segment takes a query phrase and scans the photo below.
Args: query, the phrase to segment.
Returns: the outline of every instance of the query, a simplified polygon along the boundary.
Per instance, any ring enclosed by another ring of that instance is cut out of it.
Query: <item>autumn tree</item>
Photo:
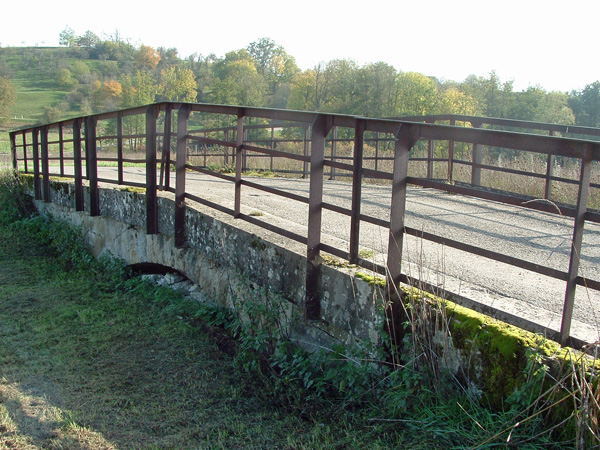
[[[153,48],[149,46],[142,45],[136,54],[135,58],[138,68],[147,70],[151,70],[156,68],[161,59],[160,54]]]

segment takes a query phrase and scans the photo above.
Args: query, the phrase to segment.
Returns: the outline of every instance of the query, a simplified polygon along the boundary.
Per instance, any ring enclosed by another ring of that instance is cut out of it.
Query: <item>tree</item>
[[[63,68],[58,70],[56,77],[57,83],[62,87],[70,89],[79,82],[77,80],[72,78],[72,75],[70,70],[66,68]]]
[[[15,87],[11,81],[8,77],[0,77],[0,123],[4,122],[10,117],[10,113],[15,104],[17,96],[17,91]]]
[[[477,110],[477,103],[475,99],[461,91],[456,87],[450,87],[441,93],[440,99],[436,113],[441,114],[475,115]]]
[[[290,83],[296,74],[300,71],[296,64],[295,59],[286,52],[282,46],[278,45],[270,38],[262,38],[257,41],[250,43],[247,48],[249,55],[253,58],[255,66],[259,75],[263,77],[267,83],[270,94],[274,94],[278,87],[285,83]]]
[[[359,82],[358,95],[359,109],[357,113],[370,117],[392,117],[398,115],[398,89],[397,80],[398,74],[395,68],[384,62],[379,62],[362,67],[359,71]]]
[[[438,98],[438,91],[435,82],[430,78],[422,74],[414,72],[408,72],[399,74],[397,81],[398,85],[398,108],[400,115],[406,116],[417,115],[430,115],[436,112],[436,105]]]
[[[139,68],[149,70],[155,69],[161,59],[160,54],[156,50],[149,46],[141,45],[141,46],[135,57],[136,62]]]
[[[87,48],[92,48],[101,42],[100,38],[95,34],[88,29],[82,36],[76,38],[75,42],[75,46]]]
[[[69,26],[65,26],[67,27],[59,34],[59,45],[64,46],[70,47],[74,47],[76,44],[76,38],[73,28],[72,30]]]
[[[575,115],[577,124],[583,126],[600,127],[600,81],[595,82],[587,85],[580,91],[573,91],[570,96],[568,104],[572,109]]]
[[[247,59],[239,59],[230,61],[220,67],[219,73],[220,77],[213,84],[209,98],[215,103],[254,106],[262,106],[264,103],[264,97],[266,90],[266,86],[264,80],[258,73],[252,61]]]
[[[171,66],[161,70],[160,76],[160,82],[158,91],[158,95],[161,101],[184,102],[192,102],[196,101],[197,93],[197,84],[193,72],[189,69],[176,66]]]

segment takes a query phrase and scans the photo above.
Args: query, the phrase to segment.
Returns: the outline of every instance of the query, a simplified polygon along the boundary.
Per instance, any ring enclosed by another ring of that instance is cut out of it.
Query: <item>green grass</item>
[[[394,433],[394,427],[370,423],[362,412],[348,413],[338,407],[320,412],[308,407],[306,411],[290,409],[271,397],[254,378],[239,371],[232,357],[220,351],[212,338],[198,327],[182,318],[175,293],[137,282],[126,282],[116,288],[113,276],[96,271],[76,271],[46,248],[38,245],[17,229],[0,228],[0,448],[172,449],[265,448],[300,449],[323,448],[435,448],[433,438]]]

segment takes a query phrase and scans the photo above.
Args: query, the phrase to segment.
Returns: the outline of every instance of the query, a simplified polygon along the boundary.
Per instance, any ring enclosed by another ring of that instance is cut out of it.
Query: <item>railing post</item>
[[[434,157],[435,141],[430,139],[429,141],[428,139],[428,145],[427,149],[428,153],[427,160],[427,171],[426,175],[427,179],[432,179],[434,174],[434,163],[433,161]],[[431,123],[433,122],[429,121],[425,123]]]
[[[150,105],[146,111],[146,134],[145,138],[146,148],[146,233],[149,235],[158,233],[158,214],[157,191],[157,159],[156,155],[157,149],[157,129],[158,105]]]
[[[227,166],[229,165],[229,147],[227,146],[225,146],[224,151],[224,165]],[[226,129],[224,132],[224,140],[228,142],[230,138],[229,135],[230,137],[229,129]]]
[[[561,344],[566,345],[569,338],[574,305],[574,300],[580,260],[585,218],[591,178],[591,173],[593,162],[593,149],[592,144],[586,144],[585,154],[582,159],[577,202],[570,258],[563,311],[561,326]]]
[[[449,140],[451,141],[448,141],[448,173],[447,178],[450,183],[453,179],[453,174],[454,152],[454,147],[455,143],[453,140]],[[451,119],[450,121],[450,125],[453,126],[455,125],[455,119]]]
[[[74,119],[73,126],[73,143],[74,165],[74,175],[75,197],[75,205],[76,211],[84,211],[85,208],[84,203],[84,199],[82,177],[82,168],[81,145],[81,119]]]
[[[64,169],[64,138],[63,123],[60,123],[58,127],[59,137],[59,150],[60,172],[60,177],[64,177],[65,174]]]
[[[325,155],[325,140],[331,128],[331,117],[319,113],[312,126],[310,165],[310,180],[307,249],[306,295],[305,306],[305,319],[310,320],[320,320],[320,289],[321,267],[320,255],[323,188],[323,182]]]
[[[10,137],[11,153],[12,163],[14,173],[18,172],[17,150],[16,147],[16,138],[15,133],[10,133]]]
[[[242,172],[248,170],[247,159],[247,151],[243,149],[242,156],[243,154],[242,162],[243,160],[242,167]],[[242,134],[244,142],[249,140],[249,133],[248,129],[244,129]]]
[[[482,145],[475,143],[473,143],[472,158],[472,163],[471,184],[474,186],[481,186],[481,167],[480,167],[482,160]],[[472,122],[473,128],[479,128],[483,125],[480,123]]]
[[[378,168],[379,153],[380,137],[380,132],[376,132],[375,135],[375,161],[374,168],[377,172]]]
[[[390,217],[390,223],[387,265],[387,271],[388,285],[391,289],[390,293],[394,294],[394,289],[398,286],[402,279],[401,268],[405,220],[405,212],[407,188],[409,153],[412,147],[418,139],[418,129],[415,125],[401,124],[397,134],[395,144],[392,189]]]
[[[43,126],[40,133],[41,141],[41,149],[42,171],[42,190],[43,198],[44,202],[49,203],[50,201],[50,190],[49,167],[49,160],[48,137],[48,126]]]
[[[27,149],[27,145],[26,132],[23,132],[22,136],[23,146],[23,152],[24,172],[28,174],[28,168]]]
[[[86,118],[85,127],[86,157],[87,176],[89,181],[90,199],[90,216],[100,216],[99,205],[98,178],[97,173],[97,154],[96,131],[97,117],[91,116]]]
[[[165,111],[165,119],[163,139],[163,143],[161,163],[160,182],[159,184],[161,189],[170,187],[170,161],[171,157],[170,153],[171,147],[171,135],[172,103],[167,103]]]
[[[121,185],[124,183],[123,172],[123,115],[121,110],[117,114],[117,148],[118,170],[118,184]]]
[[[177,117],[177,135],[176,158],[175,216],[174,220],[175,230],[175,246],[180,249],[186,245],[185,214],[186,210],[185,199],[185,193],[186,171],[185,167],[187,154],[187,127],[191,109],[190,105],[184,104],[179,109]]]
[[[304,127],[303,149],[303,153],[305,157],[308,157],[310,153],[310,146],[309,137],[310,129],[309,125]],[[303,166],[303,171],[302,178],[307,178],[308,174],[308,168],[309,164],[308,161],[304,161]]]
[[[40,178],[39,157],[39,131],[36,127],[36,129],[32,130],[33,162],[34,189],[34,198],[37,200],[42,200],[42,195]]]
[[[270,146],[271,150],[274,150],[275,146],[274,133],[274,128],[275,127],[271,126],[271,139]],[[274,159],[273,155],[270,155],[270,171],[273,172],[274,166]]]
[[[551,176],[552,178],[552,172],[554,160],[554,155],[549,153],[547,156],[547,162],[545,182],[545,188],[544,199],[550,199],[551,195],[552,185]],[[549,136],[554,136],[554,131],[551,130],[549,133]]]
[[[335,126],[334,126],[332,130],[332,138],[331,159],[334,163],[335,161],[337,150],[338,128],[339,127]],[[331,167],[330,181],[331,180],[335,180],[336,174],[336,169],[335,167]]]
[[[358,263],[360,227],[361,199],[362,178],[363,170],[364,142],[365,119],[357,119],[355,129],[353,164],[352,192],[351,215],[350,237],[349,250],[349,261],[352,265]],[[334,127],[334,134],[337,128]]]
[[[234,218],[239,218],[241,213],[241,180],[243,169],[243,145],[245,134],[243,123],[244,115],[244,109],[241,107],[238,113],[236,137],[236,153],[235,162],[236,166],[235,175],[234,210]]]

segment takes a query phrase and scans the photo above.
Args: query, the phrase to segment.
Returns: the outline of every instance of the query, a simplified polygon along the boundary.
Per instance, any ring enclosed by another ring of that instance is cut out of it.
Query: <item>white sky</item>
[[[492,69],[505,81],[514,80],[515,91],[538,85],[549,91],[581,89],[586,85],[600,79],[600,0],[362,0],[217,0],[174,0],[170,1],[104,0],[89,2],[66,0],[5,1],[0,10],[0,46],[57,46],[60,32],[68,25],[80,36],[88,29],[99,35],[118,35],[134,44],[177,48],[180,58],[195,54],[224,56],[227,51],[237,50],[262,37],[269,37],[291,54],[303,70],[333,59],[350,58],[361,64],[383,61],[402,71],[414,71],[449,80],[462,81],[470,74],[486,77]]]

